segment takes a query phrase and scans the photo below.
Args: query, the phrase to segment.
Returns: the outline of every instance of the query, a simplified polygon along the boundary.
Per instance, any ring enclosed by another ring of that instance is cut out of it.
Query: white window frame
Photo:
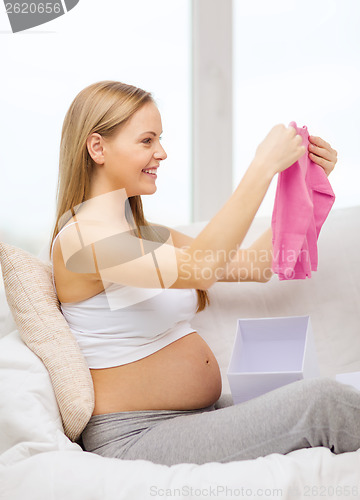
[[[191,223],[211,219],[221,208],[233,192],[232,182],[233,146],[232,142],[233,118],[233,83],[232,56],[233,52],[232,19],[232,0],[192,0],[192,94],[192,182],[192,194]]]

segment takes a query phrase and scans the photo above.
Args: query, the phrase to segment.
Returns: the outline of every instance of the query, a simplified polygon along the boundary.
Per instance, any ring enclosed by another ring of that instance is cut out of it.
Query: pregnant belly
[[[149,356],[128,364],[104,369],[90,369],[94,385],[95,397],[95,406],[93,415],[124,411],[166,409],[182,410],[202,408],[213,404],[221,396],[221,376],[217,360],[208,345],[197,332],[193,332],[170,344]]]

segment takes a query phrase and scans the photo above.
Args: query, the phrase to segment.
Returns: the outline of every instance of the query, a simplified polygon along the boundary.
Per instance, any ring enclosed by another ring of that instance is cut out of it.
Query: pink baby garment
[[[306,125],[299,129],[293,120],[289,125],[294,127],[302,139],[302,143],[306,148],[306,153],[287,169],[279,173],[271,224],[273,236],[272,240],[273,252],[272,269],[274,273],[278,274],[279,280],[300,279],[311,278],[311,271],[317,271],[318,260],[317,241],[322,226],[335,200],[335,196],[324,170],[309,158],[308,152],[309,134]]]

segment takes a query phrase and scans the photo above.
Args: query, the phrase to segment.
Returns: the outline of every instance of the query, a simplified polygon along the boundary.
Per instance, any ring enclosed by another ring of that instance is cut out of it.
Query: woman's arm
[[[271,269],[272,259],[272,230],[270,226],[248,249],[238,249],[233,260],[228,262],[221,278],[216,281],[229,282],[266,282],[270,280],[273,274]],[[176,248],[189,248],[190,244],[193,242],[194,238],[170,227],[161,225],[171,233],[173,243]],[[155,225],[160,226],[160,224]]]
[[[227,263],[224,271],[220,274],[220,278],[216,281],[229,282],[267,282],[271,279],[273,272],[271,268],[273,255],[272,238],[272,229],[270,226],[248,249],[238,249],[235,254]],[[337,151],[330,146],[331,145],[319,137],[309,136],[309,155],[312,160],[323,168],[327,177],[334,168],[337,161]],[[178,248],[188,248],[195,239],[171,228],[167,228],[171,233],[174,245]]]
[[[236,254],[233,259],[227,263],[225,271],[222,277],[216,281],[228,282],[266,282],[270,280],[273,274],[271,269],[272,259],[272,230],[270,226],[249,248],[237,250]],[[190,244],[193,242],[194,238],[170,227],[161,225],[171,233],[173,243],[176,248],[189,248]]]
[[[192,240],[187,248],[176,248],[168,234],[163,234],[162,243],[138,236],[131,231],[124,214],[114,214],[107,199],[116,200],[120,191],[120,203],[126,202],[123,190],[111,191],[90,201],[88,209],[79,210],[76,214],[79,223],[77,228],[78,234],[73,234],[72,227],[59,236],[66,268],[71,272],[87,273],[89,279],[143,288],[196,288],[206,290],[222,276],[233,254],[241,245],[265,195],[274,175],[286,169],[304,154],[306,148],[301,145],[301,138],[293,128],[279,124],[274,126],[256,150],[255,156],[240,182],[228,200],[196,237]],[[84,221],[79,220],[82,212]]]
[[[64,264],[69,272],[86,274],[90,280],[119,283],[124,285],[143,288],[196,288],[205,290],[218,280],[232,254],[242,242],[271,182],[274,172],[255,158],[245,173],[241,181],[229,199],[196,238],[188,239],[185,246],[178,247],[172,240],[172,234],[177,242],[181,233],[175,230],[163,234],[164,239],[162,243],[138,237],[130,231],[124,220],[115,217],[113,221],[104,207],[102,214],[102,202],[107,206],[101,196],[92,202],[99,209],[94,217],[90,209],[77,212],[76,216],[78,224],[70,227],[59,236]],[[296,149],[291,154],[300,154]]]
[[[271,270],[272,260],[272,230],[270,226],[248,249],[238,249],[234,257],[228,262],[223,276],[217,281],[234,282],[245,281],[260,282],[264,283],[269,281],[273,275],[273,271]]]

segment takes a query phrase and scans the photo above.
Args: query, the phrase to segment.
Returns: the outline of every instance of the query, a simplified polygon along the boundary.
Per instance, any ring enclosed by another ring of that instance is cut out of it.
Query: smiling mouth
[[[157,174],[155,173],[153,173],[145,172],[143,169],[142,172],[143,173],[154,178],[157,178]]]

